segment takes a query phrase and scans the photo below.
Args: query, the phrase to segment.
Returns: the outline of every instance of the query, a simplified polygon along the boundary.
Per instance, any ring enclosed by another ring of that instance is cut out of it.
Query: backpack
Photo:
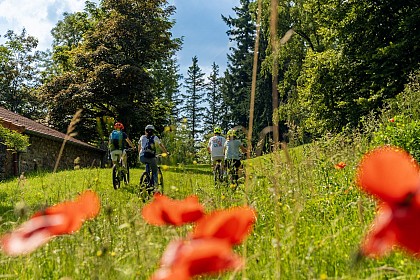
[[[118,150],[122,150],[123,148],[123,135],[122,131],[118,130],[113,130],[109,138],[109,148],[111,151]]]
[[[156,154],[155,140],[155,136],[153,135],[149,137],[147,137],[147,141],[145,146],[144,149],[144,157],[149,158],[154,158]]]

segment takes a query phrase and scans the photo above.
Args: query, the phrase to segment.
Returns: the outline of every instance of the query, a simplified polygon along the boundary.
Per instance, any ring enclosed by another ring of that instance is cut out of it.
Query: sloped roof
[[[61,142],[67,137],[66,134],[58,131],[36,122],[28,118],[22,116],[6,109],[0,106],[0,123],[5,127],[22,132],[26,134],[30,134],[51,139],[57,141]],[[74,144],[88,148],[98,150],[102,150],[82,141],[79,140],[72,137],[68,137],[67,141]]]

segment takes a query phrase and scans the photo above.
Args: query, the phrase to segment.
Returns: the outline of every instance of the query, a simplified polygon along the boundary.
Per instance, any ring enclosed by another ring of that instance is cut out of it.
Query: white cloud
[[[59,20],[63,18],[63,13],[68,12],[70,13],[83,10],[84,6],[84,0],[2,0],[0,3],[0,29],[3,37],[7,30],[12,30],[19,35],[24,27],[27,32],[27,34],[38,38],[39,42],[38,50],[45,50],[51,47],[52,39],[50,32]]]

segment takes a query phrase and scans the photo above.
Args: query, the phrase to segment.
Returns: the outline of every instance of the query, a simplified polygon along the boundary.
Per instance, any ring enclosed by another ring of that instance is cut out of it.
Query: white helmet
[[[155,131],[155,129],[153,125],[147,125],[145,128],[145,132],[147,130],[151,130]]]

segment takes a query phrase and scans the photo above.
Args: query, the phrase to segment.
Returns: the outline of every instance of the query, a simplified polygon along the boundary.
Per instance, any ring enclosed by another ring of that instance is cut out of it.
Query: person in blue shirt
[[[128,137],[126,133],[122,131],[124,129],[124,125],[120,122],[116,122],[114,125],[114,129],[111,133],[109,137],[109,147],[110,155],[113,165],[114,165],[118,162],[121,157],[123,158],[123,166],[126,167],[127,162],[127,158],[125,150],[126,145],[124,144],[127,143],[135,150],[135,146],[132,142]]]

